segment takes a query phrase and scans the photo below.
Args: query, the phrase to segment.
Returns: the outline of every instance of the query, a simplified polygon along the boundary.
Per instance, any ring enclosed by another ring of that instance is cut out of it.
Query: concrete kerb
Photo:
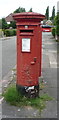
[[[1,37],[0,40],[7,40],[12,38],[16,36],[11,36],[9,37]]]
[[[16,74],[15,68],[16,70],[16,64],[14,68],[11,69],[13,70],[10,70],[6,76],[4,76],[1,82],[2,82],[1,89],[0,100],[0,107],[2,104],[3,99],[4,101],[4,97],[1,96],[2,93],[5,92],[5,91],[10,84],[12,84],[13,79]],[[2,107],[1,108],[2,110]]]
[[[16,65],[12,68],[13,69],[9,71],[7,75],[3,77],[2,82],[2,94],[8,86],[10,84],[11,84],[16,73]]]

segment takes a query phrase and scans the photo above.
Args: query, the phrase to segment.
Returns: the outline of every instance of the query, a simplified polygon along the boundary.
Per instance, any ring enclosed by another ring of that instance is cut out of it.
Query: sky
[[[45,14],[47,6],[49,6],[49,16],[53,15],[52,14],[53,5],[54,7],[55,5],[55,10],[57,13],[57,1],[59,1],[59,0],[0,0],[0,19],[3,17],[5,17],[9,15],[9,14],[14,12],[17,8],[22,7],[26,9],[26,12],[27,10],[28,12],[31,7],[33,11],[39,13],[46,15]]]

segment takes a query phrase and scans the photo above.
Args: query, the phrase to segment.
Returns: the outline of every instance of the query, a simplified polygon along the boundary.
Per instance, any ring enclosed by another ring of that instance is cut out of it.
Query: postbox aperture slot
[[[20,33],[33,33],[33,30],[20,30]]]

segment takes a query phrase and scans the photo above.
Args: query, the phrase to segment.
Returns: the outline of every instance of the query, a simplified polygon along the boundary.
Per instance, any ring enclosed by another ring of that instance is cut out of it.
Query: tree
[[[10,27],[11,27],[15,29],[16,27],[16,22],[15,21],[11,21],[10,24],[9,28]]]
[[[0,29],[2,29],[2,20],[0,18]]]
[[[51,19],[54,20],[55,16],[55,6],[53,6],[52,15]]]
[[[58,11],[56,18],[55,17],[56,29],[56,34],[59,41],[59,13]]]
[[[7,29],[7,23],[5,19],[6,18],[2,18],[2,29]]]
[[[29,12],[33,12],[31,7],[29,11]]]
[[[46,10],[46,11],[45,15],[47,20],[49,20],[49,5]]]
[[[20,7],[13,12],[16,13],[26,12],[25,8],[20,8]]]
[[[58,25],[59,25],[59,14],[58,12],[55,18],[55,24]]]
[[[56,27],[55,31],[57,38],[58,42],[59,40],[59,12],[57,12],[57,14],[54,19],[54,25],[56,26],[55,29]]]

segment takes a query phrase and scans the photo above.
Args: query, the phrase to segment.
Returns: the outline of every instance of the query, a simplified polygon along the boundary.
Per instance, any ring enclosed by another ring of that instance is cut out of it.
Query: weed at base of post
[[[32,98],[28,98],[22,95],[21,95],[20,91],[19,94],[16,88],[16,85],[11,85],[13,86],[9,86],[9,89],[8,87],[5,93],[3,93],[3,95],[6,101],[12,105],[17,106],[23,106],[21,107],[27,106],[31,106],[38,109],[40,113],[41,113],[41,112],[46,106],[46,101],[54,100],[52,99],[53,98],[48,95],[49,94],[44,94],[39,97],[35,98],[36,99]]]

